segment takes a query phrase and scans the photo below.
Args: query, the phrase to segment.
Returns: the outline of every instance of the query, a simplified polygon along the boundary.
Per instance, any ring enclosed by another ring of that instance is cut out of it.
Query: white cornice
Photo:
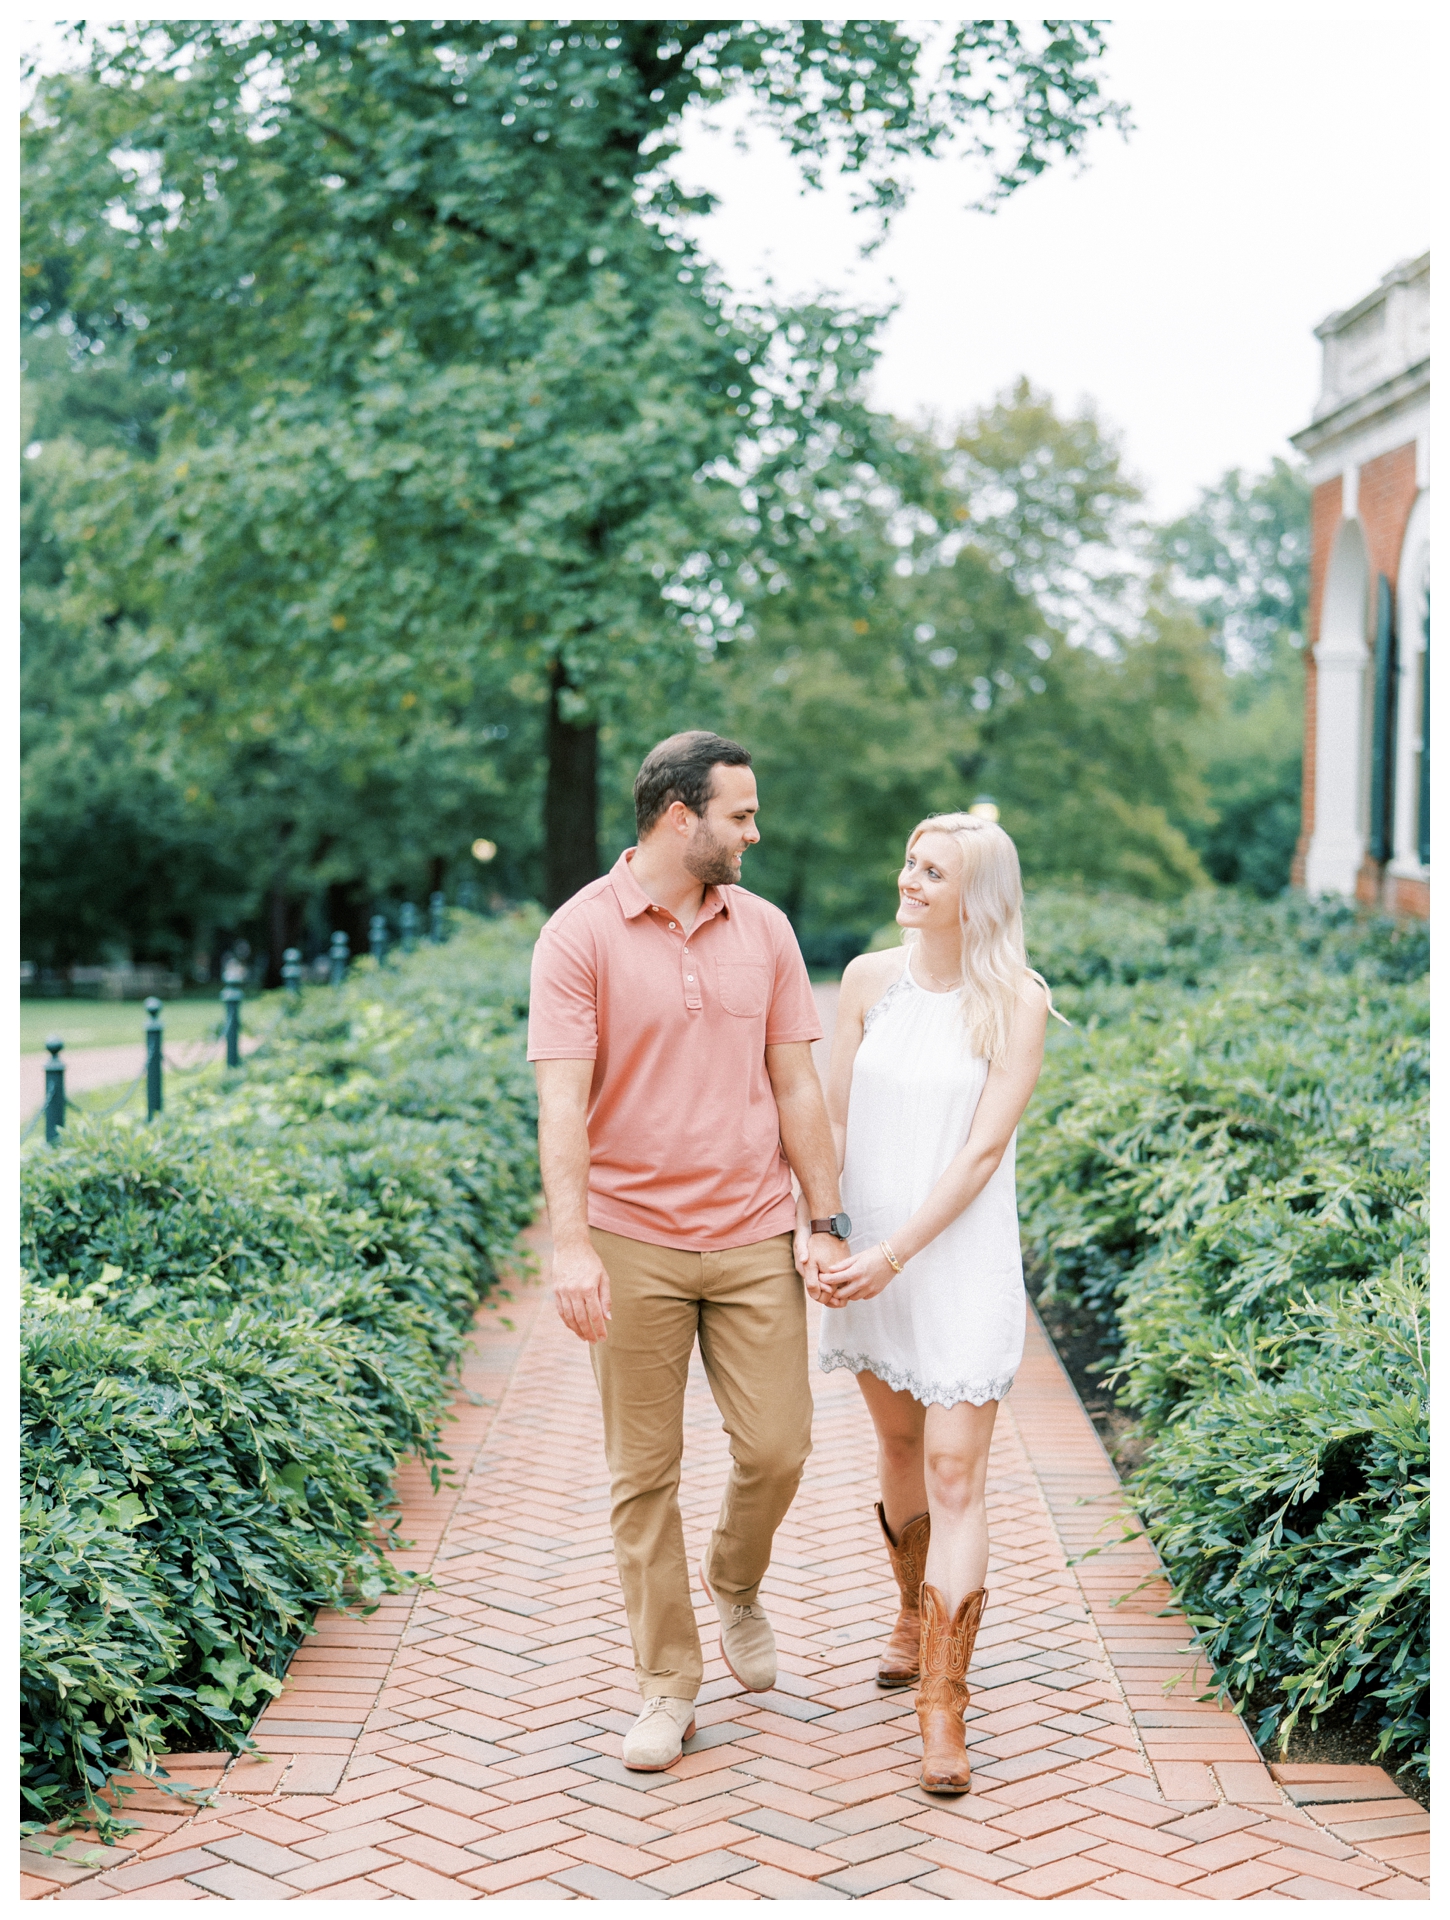
[[[1428,357],[1353,398],[1289,437],[1291,444],[1308,459],[1318,462],[1337,448],[1398,417],[1421,411],[1428,399],[1430,378]]]

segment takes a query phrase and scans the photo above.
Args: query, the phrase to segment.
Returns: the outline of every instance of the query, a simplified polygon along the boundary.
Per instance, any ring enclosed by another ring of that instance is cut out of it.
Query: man
[[[803,1283],[793,1261],[792,1168],[813,1217],[805,1279],[843,1257],[835,1149],[810,1048],[822,1031],[800,951],[784,914],[739,886],[743,852],[758,841],[756,786],[747,750],[710,732],[675,734],[649,753],[634,784],[638,844],[553,915],[533,957],[529,1049],[539,1082],[541,1166],[554,1246],[553,1289],[560,1317],[589,1347],[603,1410],[612,1495],[611,1523],[644,1709],[624,1741],[624,1765],[649,1772],[671,1765],[690,1736],[703,1669],[678,1505],[686,1376],[695,1338],[731,1443],[732,1465],[722,1507],[699,1572],[721,1620],[721,1654],[746,1689],[763,1692],[776,1681],[775,1639],[758,1597],[775,1530],[794,1496],[811,1442]]]

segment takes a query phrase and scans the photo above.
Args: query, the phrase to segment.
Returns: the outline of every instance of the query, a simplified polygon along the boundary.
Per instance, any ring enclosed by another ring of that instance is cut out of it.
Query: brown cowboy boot
[[[878,1501],[875,1509],[900,1592],[900,1610],[890,1638],[882,1654],[876,1682],[880,1688],[898,1688],[914,1684],[918,1678],[921,1630],[919,1595],[924,1573],[930,1534],[930,1517],[926,1512],[909,1521],[902,1529],[899,1543],[893,1539],[886,1522],[883,1505]]]
[[[916,1706],[924,1748],[920,1784],[927,1792],[962,1793],[970,1787],[970,1765],[964,1741],[964,1714],[971,1698],[965,1681],[987,1595],[984,1587],[968,1595],[960,1604],[954,1617],[949,1617],[944,1597],[937,1589],[924,1583],[921,1589],[922,1640]]]

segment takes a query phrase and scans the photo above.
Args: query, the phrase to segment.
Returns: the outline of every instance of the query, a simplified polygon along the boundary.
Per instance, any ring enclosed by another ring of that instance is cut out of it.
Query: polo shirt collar
[[[625,918],[632,920],[649,911],[653,904],[634,878],[630,866],[630,857],[637,849],[630,848],[622,852],[611,871],[609,878]],[[722,889],[712,886],[706,892],[697,925],[718,914],[729,916],[728,900]]]

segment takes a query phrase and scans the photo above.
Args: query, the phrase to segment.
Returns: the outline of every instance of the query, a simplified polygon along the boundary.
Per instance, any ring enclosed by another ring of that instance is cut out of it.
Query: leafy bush
[[[1263,1694],[1267,1681],[1280,1696],[1260,1712],[1258,1735],[1287,1737],[1296,1721],[1343,1702],[1379,1724],[1377,1751],[1422,1770],[1428,1766],[1429,1600],[1428,1294],[1424,1269],[1410,1275],[1397,1266],[1390,1274],[1319,1304],[1305,1298],[1298,1311],[1298,1337],[1259,1343],[1245,1336],[1179,1418],[1162,1429],[1133,1485],[1133,1498],[1179,1585],[1222,1684],[1240,1699]]]
[[[1427,1558],[1424,1495],[1428,1408],[1423,1352],[1426,1275],[1428,1013],[1421,932],[1305,902],[1192,901],[1163,912],[1059,898],[1035,904],[1032,953],[1078,1028],[1054,1038],[1018,1158],[1024,1241],[1044,1290],[1096,1316],[1120,1398],[1137,1412],[1150,1447],[1130,1489],[1228,1692],[1260,1706],[1259,1736],[1286,1739],[1297,1719],[1343,1704],[1379,1723],[1379,1751],[1423,1767]]]
[[[25,1527],[24,1796],[37,1823],[87,1803],[116,1769],[143,1766],[167,1746],[240,1744],[319,1605],[366,1602],[399,1580],[384,1555],[395,1466],[411,1450],[435,1462],[452,1373],[472,1314],[532,1213],[538,1184],[521,1024],[532,922],[473,924],[448,945],[381,971],[364,962],[343,991],[310,993],[231,1085],[195,1083],[156,1127],[79,1124],[25,1166],[22,1188]]]
[[[1365,914],[1344,900],[1312,900],[1290,893],[1268,903],[1232,889],[1197,890],[1171,905],[1121,897],[1048,890],[1028,894],[1024,915],[1031,961],[1055,989],[1165,981],[1189,988],[1217,983],[1222,973],[1261,955],[1300,975],[1306,965],[1343,974],[1368,970],[1386,980],[1407,981],[1421,977],[1429,970],[1428,927]]]

